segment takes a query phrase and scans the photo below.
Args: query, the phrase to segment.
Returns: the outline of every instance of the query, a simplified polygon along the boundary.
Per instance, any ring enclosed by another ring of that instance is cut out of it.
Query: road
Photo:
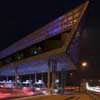
[[[59,95],[53,96],[55,95],[43,96],[36,96],[23,98],[19,99],[20,98],[16,99],[11,99],[14,100],[93,100],[90,96],[85,94],[80,94],[82,95]]]
[[[16,89],[12,92],[9,90],[8,92],[7,89],[3,89],[2,92],[1,94],[0,92],[0,97],[1,99],[0,100],[5,100],[3,99],[8,100],[8,99],[6,98],[10,97],[10,99],[9,100],[100,100],[100,94],[99,94],[92,92],[89,91],[85,92],[87,91],[83,92],[79,93],[80,92],[73,92],[75,91],[71,92],[66,92],[62,95],[44,95],[46,96],[42,95],[40,97],[40,94],[39,94],[35,96],[36,95],[32,96],[34,95],[29,95],[30,91],[26,91],[25,93],[25,91],[23,92],[18,90],[18,88],[16,91]],[[17,97],[16,99],[11,99],[11,96],[13,98]],[[20,97],[21,97],[23,98],[17,98]],[[28,97],[25,97],[26,96]]]

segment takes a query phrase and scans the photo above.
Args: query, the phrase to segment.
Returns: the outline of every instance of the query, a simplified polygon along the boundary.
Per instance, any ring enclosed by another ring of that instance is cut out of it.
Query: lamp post
[[[82,61],[80,65],[81,72],[82,76],[81,83],[81,92],[85,92],[85,77],[86,79],[85,74],[86,70],[88,67],[88,62],[86,61]]]

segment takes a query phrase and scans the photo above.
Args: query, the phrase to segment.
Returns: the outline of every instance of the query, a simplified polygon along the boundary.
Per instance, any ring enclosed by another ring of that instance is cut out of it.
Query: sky
[[[73,8],[80,4],[84,1],[87,1],[85,0],[4,0],[0,1],[0,50],[1,50],[7,47],[11,44],[18,40],[34,31],[42,26],[43,26],[48,23],[60,16],[72,8]],[[99,40],[100,28],[99,30],[100,22],[100,15],[99,10],[100,8],[99,3],[100,5],[100,0],[91,0],[88,7],[86,21],[85,25],[84,38],[83,40],[85,41],[83,44],[83,49],[82,53],[84,57],[89,56],[86,58],[89,58],[93,62],[95,66],[99,64],[99,58],[98,60],[99,54],[99,48],[100,50],[99,44],[100,38]]]
[[[7,1],[9,0],[5,0],[4,2],[0,2],[0,50],[5,48],[11,44],[15,41],[32,32],[44,25],[55,19],[59,16],[63,14],[69,10],[70,9],[81,3],[81,2],[85,0],[41,0],[28,0],[26,3],[26,0],[22,0],[20,1],[16,0],[12,1],[14,0]],[[97,16],[97,13],[95,11],[96,6],[98,3],[97,4],[93,2],[90,5],[92,9],[91,10],[89,16],[90,18],[88,22],[90,23],[89,26],[90,27],[92,28],[97,25],[97,24],[96,22],[95,22],[96,18],[98,18],[97,23],[99,19],[99,17],[98,17],[95,17],[95,20],[93,18],[94,14]],[[95,29],[97,28],[98,31],[98,27],[95,28]],[[94,30],[93,30],[94,32],[96,31]]]

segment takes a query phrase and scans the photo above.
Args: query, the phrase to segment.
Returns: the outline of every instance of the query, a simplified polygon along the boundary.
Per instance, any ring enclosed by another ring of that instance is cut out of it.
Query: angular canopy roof
[[[81,5],[74,9],[73,9],[67,13],[66,13],[62,16],[61,16],[52,22],[43,27],[28,35],[22,39],[16,42],[7,48],[1,51],[0,52],[0,59],[8,56],[16,52],[25,48],[41,41],[58,34],[64,32],[65,29],[69,27],[71,23],[69,22],[72,16],[76,17],[74,16],[78,17],[82,16],[87,7],[88,3],[89,2],[86,2]],[[75,23],[75,20],[74,21]]]
[[[45,53],[37,55],[38,56],[33,56],[29,58],[21,60],[21,61],[11,63],[2,67],[0,70],[0,75],[9,76],[11,76],[15,74],[15,68],[18,67],[18,71],[20,75],[29,74],[31,74],[37,72],[37,73],[46,72],[48,71],[48,60],[50,56],[56,56],[57,62],[57,70],[59,70],[59,71],[63,68],[65,68],[67,70],[71,69],[75,69],[75,65],[72,62],[69,56],[65,55],[65,53],[73,38],[75,38],[76,32],[78,28],[81,18],[83,15],[87,7],[88,3],[89,2],[86,2],[84,3],[78,7],[70,11],[69,13],[65,14],[54,21],[50,23],[44,27],[34,32],[20,40],[10,46],[6,49],[0,52],[0,59],[2,58],[10,55],[29,46],[39,42],[46,39],[54,36],[60,33],[63,34],[64,31],[73,24],[72,29],[73,30],[69,33],[64,35],[64,43],[62,47],[49,51],[45,52]]]

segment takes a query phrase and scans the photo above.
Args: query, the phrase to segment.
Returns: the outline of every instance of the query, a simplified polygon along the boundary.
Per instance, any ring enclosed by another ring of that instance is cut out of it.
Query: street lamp
[[[86,69],[88,66],[88,62],[87,61],[83,61],[82,63],[81,61],[81,67],[80,65],[81,69]]]
[[[86,67],[87,66],[87,62],[83,62],[82,65],[82,66]]]
[[[85,87],[85,81],[86,81],[85,77],[86,79],[85,74],[86,76],[85,72],[88,67],[88,62],[86,61],[82,61],[80,65],[80,68],[82,72],[82,76],[83,76],[81,81],[81,85],[82,91],[86,92],[84,91]]]

